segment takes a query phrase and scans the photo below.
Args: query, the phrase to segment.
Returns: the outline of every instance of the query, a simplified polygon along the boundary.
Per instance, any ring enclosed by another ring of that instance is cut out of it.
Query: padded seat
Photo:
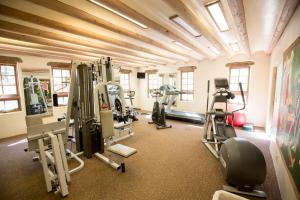
[[[133,148],[120,144],[116,144],[116,145],[111,146],[107,149],[108,151],[121,156],[127,158],[136,153],[137,153],[137,150]]]
[[[114,125],[114,129],[118,129],[131,125],[131,122],[126,123],[122,122],[118,122],[120,123],[115,123]]]

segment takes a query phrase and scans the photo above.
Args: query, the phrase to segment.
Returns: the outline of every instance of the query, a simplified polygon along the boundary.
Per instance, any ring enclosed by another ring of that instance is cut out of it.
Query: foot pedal
[[[253,190],[248,192],[246,191],[239,190],[236,188],[231,186],[225,185],[223,185],[223,190],[233,193],[252,196],[263,198],[266,198],[267,197],[265,192],[258,190]]]

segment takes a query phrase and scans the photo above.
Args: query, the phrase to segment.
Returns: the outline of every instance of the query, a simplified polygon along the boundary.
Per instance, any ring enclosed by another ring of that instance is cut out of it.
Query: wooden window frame
[[[150,97],[150,89],[149,86],[150,88],[149,82],[150,78],[149,80],[150,75],[157,75],[156,71],[155,73],[147,73],[147,97]],[[156,77],[156,81],[159,81],[157,79]]]
[[[53,90],[52,94],[56,93],[58,98],[61,97],[68,97],[69,93],[70,92],[61,92],[57,93],[54,89],[55,84],[54,83],[54,79],[53,70],[69,70],[70,72],[70,79],[71,77],[71,68],[69,67],[60,67],[54,66],[56,67],[51,67],[52,75],[52,84]],[[58,104],[59,108],[61,106],[67,106],[67,104]]]
[[[180,97],[180,101],[185,101],[189,102],[194,101],[194,87],[195,89],[194,84],[194,70],[183,70],[181,71],[180,72],[180,92],[181,90]],[[188,90],[183,91],[185,90],[182,90],[183,83],[182,85],[183,80],[182,82],[182,77],[183,73],[189,73],[192,72],[193,74],[193,89],[192,91]],[[192,100],[187,100],[182,98],[182,94],[192,94]]]
[[[131,87],[130,86],[130,73],[126,73],[122,72],[120,74],[122,75],[123,74],[128,76],[128,89],[126,90],[125,91],[123,87],[124,93],[125,92],[129,92]],[[120,77],[120,84],[123,88],[122,84],[121,83],[121,75]]]
[[[15,75],[16,89],[16,93],[18,94],[12,95],[0,95],[0,101],[18,100],[18,108],[13,110],[5,111],[0,111],[0,113],[8,113],[20,111],[22,110],[21,103],[20,93],[19,88],[19,81],[18,77],[17,64],[15,63],[0,63],[0,76],[2,76],[1,71],[1,67],[4,65],[9,66],[13,66],[14,68]],[[2,92],[3,90],[2,78],[1,77],[0,82],[1,82],[0,87],[2,87]]]
[[[250,73],[250,66],[248,65],[244,65],[246,66],[229,66],[229,87],[230,89],[231,81],[231,70],[234,69],[248,69],[248,73],[247,86],[247,91],[245,91],[245,87],[244,89],[243,87],[244,97],[246,97],[245,104],[247,104],[249,95],[249,89]],[[240,95],[240,91],[233,91],[231,92],[235,94],[236,95]],[[239,103],[231,102],[229,101],[230,104],[241,104]],[[238,78],[240,78],[240,74],[239,73]],[[238,79],[238,83],[240,82]]]

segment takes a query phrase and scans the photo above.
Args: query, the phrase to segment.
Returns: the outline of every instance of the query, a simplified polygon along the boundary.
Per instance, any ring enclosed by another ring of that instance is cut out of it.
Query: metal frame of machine
[[[124,159],[118,159],[121,163],[119,164],[115,162],[113,158],[125,158],[130,156],[137,152],[137,150],[120,144],[112,145],[108,142],[114,135],[114,129],[112,116],[106,113],[112,113],[109,102],[108,90],[106,86],[109,81],[112,81],[113,77],[113,68],[110,57],[109,59],[104,57],[94,62],[72,62],[72,68],[70,90],[68,102],[68,108],[66,120],[66,129],[69,129],[70,120],[74,118],[75,133],[76,147],[77,151],[84,151],[83,155],[88,158],[90,158],[94,155],[111,166],[115,169],[119,169],[122,168],[122,172],[125,172],[125,168]],[[109,157],[105,157],[103,154],[105,150],[104,144],[106,140],[108,146],[106,149],[111,153]]]
[[[167,125],[166,120],[165,105],[161,102],[163,101],[158,101],[158,98],[163,96],[162,91],[163,90],[158,89],[154,89],[150,90],[151,97],[155,97],[155,99],[156,99],[153,105],[152,116],[151,115],[152,121],[148,122],[148,124],[156,124],[156,128],[159,129],[173,128],[172,127],[172,125]]]
[[[255,190],[254,188],[256,184],[260,184],[264,181],[266,173],[266,164],[262,153],[255,145],[244,139],[237,137],[233,124],[235,112],[242,110],[246,107],[243,90],[241,82],[239,85],[241,95],[243,103],[242,107],[231,112],[227,112],[227,105],[229,100],[234,98],[235,96],[229,89],[228,79],[214,79],[216,91],[213,95],[213,100],[212,100],[210,109],[208,112],[209,94],[209,80],[208,83],[208,88],[207,92],[208,94],[207,103],[206,122],[202,141],[208,149],[221,163],[223,171],[226,176],[226,180],[229,184],[233,184],[235,187],[226,185],[222,186],[224,190],[229,192],[254,196],[259,197],[266,197],[266,195],[263,191]],[[225,110],[219,108],[214,108],[215,103],[225,103]],[[255,170],[255,174],[246,176],[249,165],[250,170]],[[231,124],[228,124],[228,116],[231,116]],[[248,166],[241,166],[246,162]],[[243,174],[241,170],[245,170]]]
[[[40,114],[38,115],[26,116],[27,132],[28,149],[24,149],[27,151],[32,151],[36,152],[39,156],[33,158],[34,161],[40,161],[42,165],[46,186],[48,192],[52,191],[61,193],[60,194],[64,197],[68,195],[68,185],[71,181],[70,175],[75,172],[80,170],[84,167],[84,163],[78,156],[82,153],[80,152],[76,154],[65,148],[68,140],[68,136],[66,131],[64,122],[54,122],[46,124],[42,124],[42,118],[46,115]],[[78,166],[70,170],[68,167],[67,160],[70,159],[75,159],[79,164]]]
[[[42,164],[47,191],[60,192],[63,197],[67,196],[69,192],[67,184],[71,182],[70,174],[78,171],[84,167],[84,163],[78,156],[83,154],[85,157],[90,158],[94,155],[111,166],[116,169],[121,169],[125,173],[125,166],[124,159],[136,153],[136,149],[119,144],[112,145],[111,140],[114,135],[114,128],[112,116],[112,111],[108,108],[102,109],[101,97],[105,95],[106,101],[108,101],[107,87],[103,87],[105,83],[112,80],[113,74],[111,58],[103,58],[94,62],[72,62],[72,68],[67,113],[65,120],[46,124],[44,124],[42,119],[45,115],[42,114],[38,115],[26,116],[28,149],[24,151],[33,151],[39,154],[33,160],[39,160]],[[74,153],[64,147],[68,141],[75,142],[77,153]],[[74,159],[80,164],[75,168],[69,170],[67,162],[68,159]],[[75,137],[70,140],[69,135],[71,125],[75,128]],[[105,139],[107,143],[107,149],[110,156],[106,157],[102,154],[104,151],[104,143]],[[116,163],[113,158],[117,158],[120,163]],[[94,85],[96,85],[96,92],[94,97]]]
[[[133,100],[135,95],[135,91],[130,90],[130,91],[125,92],[127,93],[127,94],[125,98],[125,99],[129,99],[130,101],[130,105],[126,106],[128,107],[129,114],[133,120],[134,121],[138,121],[138,117],[137,119],[138,114],[139,114],[137,110],[134,106],[133,104]]]
[[[213,95],[213,101],[212,99],[210,110],[206,112],[206,123],[204,127],[204,133],[202,141],[214,156],[219,159],[219,151],[223,141],[227,139],[232,137],[236,137],[236,134],[232,124],[227,124],[227,116],[232,116],[232,122],[233,124],[234,113],[241,110],[245,109],[245,103],[243,91],[241,83],[239,85],[242,98],[243,102],[243,107],[239,109],[235,110],[231,112],[227,112],[228,100],[232,99],[235,97],[233,93],[229,91],[229,87],[227,79],[215,79],[216,92]],[[215,103],[225,103],[225,111],[222,109],[215,109],[214,107]],[[208,97],[209,95],[209,89],[208,90]],[[209,87],[209,81],[207,86]],[[209,102],[209,98],[207,102]],[[208,110],[208,105],[207,108]]]

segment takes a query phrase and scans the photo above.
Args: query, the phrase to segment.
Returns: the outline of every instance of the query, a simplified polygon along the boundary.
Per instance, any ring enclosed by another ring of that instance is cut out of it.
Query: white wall
[[[22,110],[20,111],[9,113],[0,113],[0,139],[26,133],[26,126],[25,119],[26,113],[24,96],[23,87],[22,68],[49,68],[49,66],[47,66],[47,62],[69,62],[71,61],[53,59],[49,59],[40,57],[28,56],[22,56],[11,54],[0,54],[3,55],[8,56],[19,57],[21,58],[23,62],[22,63],[18,63],[17,68],[18,73],[19,89],[21,101],[21,106]],[[56,118],[62,114],[65,109],[64,107],[59,107],[61,108],[54,108],[53,111],[54,114],[53,117]]]
[[[8,113],[0,113],[0,138],[4,138],[24,133],[26,132],[25,115],[26,112],[25,107],[24,96],[22,84],[23,83],[22,76],[21,68],[21,64],[18,64],[17,67],[18,78],[19,86],[19,90],[22,110],[20,111]]]
[[[177,110],[186,111],[194,111],[202,113],[205,113],[206,109],[207,87],[207,80],[211,80],[211,90],[213,87],[213,82],[214,78],[229,77],[229,68],[224,66],[226,63],[231,62],[246,61],[251,60],[256,63],[250,67],[249,97],[245,113],[247,116],[247,121],[253,123],[257,126],[265,127],[265,125],[267,102],[267,96],[269,73],[269,63],[270,57],[262,52],[258,52],[249,57],[240,55],[230,58],[223,57],[213,60],[205,60],[200,62],[194,61],[187,63],[179,63],[174,66],[169,66],[162,68],[156,68],[160,71],[157,73],[178,73],[177,78],[181,78],[177,67],[188,66],[196,66],[197,68],[194,73],[194,100],[191,102],[177,100]],[[140,79],[138,82],[140,86],[139,97],[140,107],[145,110],[151,110],[153,105],[153,99],[151,97],[147,98],[147,79]],[[177,83],[180,85],[178,79]]]
[[[283,54],[286,49],[293,43],[300,34],[300,28],[299,24],[300,14],[300,7],[298,6],[297,10],[292,18],[289,23],[276,46],[275,47],[271,55],[270,62],[270,67],[278,67],[276,84],[276,88],[274,118],[277,119],[279,104],[279,94],[281,87],[280,83],[281,83],[283,64]],[[272,134],[276,133],[276,127],[277,120],[275,120],[267,118],[266,123],[267,131],[268,131]],[[268,95],[268,99],[270,102],[270,94],[271,96],[270,89]],[[271,82],[269,82],[269,90],[271,87]],[[272,75],[270,72],[270,79]]]
[[[283,54],[286,49],[300,36],[300,28],[299,24],[300,14],[300,7],[299,5],[296,11],[285,30],[276,46],[273,51],[271,55],[270,63],[270,67],[278,67],[277,76],[276,87],[275,102],[273,116],[271,120],[268,114],[266,117],[266,131],[276,137],[277,128],[277,124],[279,105],[280,94],[281,86],[281,82],[283,66]],[[274,142],[270,145],[270,149],[274,164],[282,199],[285,200],[295,200],[300,198],[299,194],[293,189],[294,185],[291,179],[285,163],[282,157],[279,149],[276,143]],[[268,112],[270,112],[271,90],[271,81],[269,82],[268,105]],[[269,74],[271,79],[272,73]]]

